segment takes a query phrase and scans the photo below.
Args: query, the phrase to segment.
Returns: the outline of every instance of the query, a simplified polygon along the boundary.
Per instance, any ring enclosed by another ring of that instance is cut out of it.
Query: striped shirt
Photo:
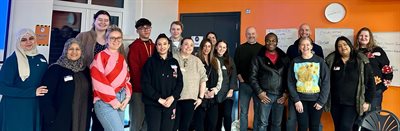
[[[130,82],[129,83],[130,78],[128,70],[127,64],[122,54],[115,52],[117,53],[110,52],[110,49],[105,49],[96,55],[90,67],[91,76],[93,85],[94,103],[98,100],[101,100],[111,105],[115,105],[119,102],[116,98],[116,93],[120,91],[123,88],[125,88],[127,97],[131,97],[132,90],[132,86]]]

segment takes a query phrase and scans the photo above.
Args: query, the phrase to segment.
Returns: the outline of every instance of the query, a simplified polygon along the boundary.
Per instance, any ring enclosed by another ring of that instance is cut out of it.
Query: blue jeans
[[[123,131],[124,129],[124,111],[117,109],[118,110],[113,109],[111,105],[101,100],[98,100],[94,105],[96,115],[98,118],[105,131]],[[120,102],[124,100],[125,98],[125,90],[123,87],[120,92],[116,93],[116,97]]]
[[[255,131],[258,123],[259,114],[257,114],[259,108],[258,107],[259,104],[257,103],[255,99],[259,99],[258,98],[253,91],[250,85],[249,84],[240,82],[239,85],[239,95],[240,113],[240,131],[247,131],[248,123],[248,114],[249,104],[251,97],[255,98],[254,100],[253,98],[254,108],[254,117],[253,126],[254,130],[252,131]]]
[[[383,91],[380,89],[378,89],[377,91],[376,89],[375,96],[373,99],[371,103],[371,111],[380,110],[382,109],[381,104],[382,104],[383,96]]]
[[[260,116],[259,120],[258,127],[257,127],[259,131],[266,131],[268,126],[269,119],[270,113],[272,117],[271,122],[271,130],[274,131],[281,131],[281,125],[283,113],[284,105],[282,104],[277,103],[277,98],[278,100],[281,96],[276,95],[272,94],[267,94],[267,95],[271,100],[271,102],[266,104],[259,102],[259,113],[258,113]],[[272,109],[272,114],[271,112]]]

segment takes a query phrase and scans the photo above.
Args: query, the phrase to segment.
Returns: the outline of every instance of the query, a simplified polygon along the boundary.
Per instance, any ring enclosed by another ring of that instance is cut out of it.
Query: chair
[[[376,110],[378,111],[373,111],[368,113],[362,118],[358,131],[365,130],[365,129],[373,131],[400,131],[399,124],[399,120],[392,112],[384,110]]]

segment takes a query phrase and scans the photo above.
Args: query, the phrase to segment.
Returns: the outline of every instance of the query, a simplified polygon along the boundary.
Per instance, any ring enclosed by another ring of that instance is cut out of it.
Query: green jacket
[[[359,75],[358,85],[357,89],[356,102],[356,108],[358,115],[362,116],[364,112],[363,109],[363,105],[365,102],[365,98],[366,88],[376,88],[374,87],[366,87],[365,82],[365,80],[368,78],[364,78],[366,72],[365,67],[368,63],[369,65],[369,60],[365,55],[360,52],[358,52],[356,57],[357,61],[362,61],[357,63],[360,70]],[[325,58],[325,60],[330,70],[332,68],[335,58],[335,54],[336,53],[332,52]],[[327,102],[323,110],[329,112],[331,107],[331,97],[330,94]],[[370,110],[370,106],[369,109],[367,110]]]

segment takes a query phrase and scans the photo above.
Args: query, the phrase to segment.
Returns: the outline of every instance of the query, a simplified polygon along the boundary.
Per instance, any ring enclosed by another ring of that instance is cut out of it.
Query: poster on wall
[[[321,46],[323,50],[324,56],[326,56],[330,53],[334,51],[335,49],[334,45],[337,38],[341,36],[345,36],[346,37],[353,43],[354,39],[353,35],[354,31],[353,29],[347,28],[316,28],[315,31],[315,42],[316,44]]]
[[[36,25],[35,30],[37,40],[36,40],[38,45],[41,46],[48,46],[49,44],[50,27],[50,25]]]
[[[277,46],[285,52],[286,52],[288,47],[294,43],[298,38],[298,30],[295,28],[283,28],[279,29],[266,29],[266,34],[270,33],[271,32],[276,34],[278,38],[278,44]]]
[[[399,60],[400,52],[400,32],[373,32],[374,38],[378,46],[380,46],[386,53],[390,61],[390,64],[393,68],[393,79],[391,85],[394,86],[400,87],[400,70],[399,72],[400,66],[400,58]]]

